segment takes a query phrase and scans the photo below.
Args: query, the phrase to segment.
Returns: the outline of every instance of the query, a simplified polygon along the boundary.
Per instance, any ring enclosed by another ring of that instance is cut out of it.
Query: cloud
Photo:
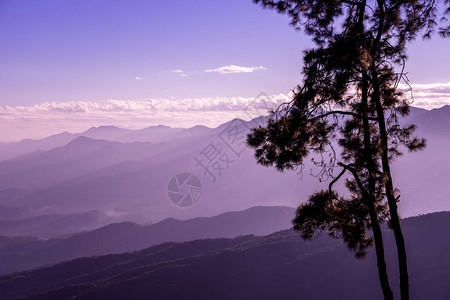
[[[267,114],[269,110],[290,99],[290,95],[282,94],[268,96],[262,95],[256,98],[248,97],[226,97],[179,99],[149,99],[140,101],[130,100],[82,101],[54,102],[46,102],[29,106],[0,106],[0,141],[19,140],[25,138],[39,138],[64,131],[79,132],[86,130],[90,127],[111,124],[126,128],[141,128],[149,126],[162,124],[175,127],[189,127],[197,125],[203,125],[214,127],[234,118],[239,118],[249,120],[262,114]]]
[[[140,77],[135,77],[136,80],[142,80],[142,78]]]
[[[132,100],[80,101],[56,102],[48,102],[27,106],[0,106],[0,141],[19,140],[25,138],[39,138],[64,131],[80,132],[93,126],[108,125],[112,124],[126,128],[141,128],[149,126],[162,124],[175,127],[190,127],[198,124],[214,127],[234,118],[249,120],[263,114],[283,103],[292,99],[292,94],[279,94],[267,96],[262,94],[257,97],[223,97],[176,99],[150,99],[138,101]],[[450,82],[446,83],[418,84],[412,84],[414,100],[409,92],[405,95],[412,101],[413,106],[429,109],[450,105]],[[401,84],[400,88],[406,91],[408,87]]]
[[[263,70],[267,70],[267,68],[262,66],[252,67],[248,67],[232,65],[227,65],[229,66],[225,66],[215,69],[209,69],[204,71],[207,72],[214,72],[223,74],[242,73],[250,73],[256,71]]]
[[[411,87],[404,84],[400,84],[399,88],[404,91],[407,98],[413,106],[420,107],[426,109],[430,109],[437,108],[441,107],[445,105],[450,105],[450,82],[445,83],[439,83],[417,84],[411,84]]]
[[[185,72],[183,70],[179,69],[175,70],[174,70],[171,72],[178,74],[182,77],[187,77],[187,73],[186,75]]]
[[[118,113],[140,113],[145,114],[163,111],[179,112],[196,111],[241,111],[250,106],[263,103],[279,104],[291,98],[286,94],[280,94],[268,96],[263,94],[257,98],[239,97],[192,98],[182,99],[150,99],[138,101],[134,100],[109,100],[97,102],[91,101],[46,102],[30,106],[18,106],[12,107],[10,106],[0,107],[0,117],[4,117],[8,115],[21,114],[22,116],[35,113],[39,114],[43,113],[54,114],[60,113],[67,114],[76,114],[81,113],[85,114]]]

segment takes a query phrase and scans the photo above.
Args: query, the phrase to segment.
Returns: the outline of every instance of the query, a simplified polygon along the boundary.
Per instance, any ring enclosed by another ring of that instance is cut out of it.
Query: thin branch
[[[350,111],[331,111],[314,117],[307,120],[309,121],[313,121],[317,119],[325,117],[329,115],[341,114],[342,115],[350,115],[357,118],[361,118],[363,117],[358,114]],[[378,119],[369,117],[368,119],[374,121],[375,121]]]
[[[369,194],[362,184],[361,180],[355,170],[349,165],[344,164],[340,162],[337,164],[345,169],[350,171],[355,179],[356,182],[361,191],[364,195],[365,197],[363,198],[369,199]]]
[[[330,182],[329,187],[329,193],[331,196],[332,192],[332,186],[345,174],[346,170],[347,169],[343,168],[339,175],[335,178],[334,178],[332,182]]]

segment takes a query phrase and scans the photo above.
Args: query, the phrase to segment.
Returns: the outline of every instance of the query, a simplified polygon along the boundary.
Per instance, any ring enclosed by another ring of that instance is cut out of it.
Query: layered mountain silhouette
[[[93,256],[139,250],[164,242],[179,242],[207,238],[232,237],[251,234],[264,235],[280,230],[290,228],[295,214],[294,208],[284,207],[254,207],[244,211],[228,212],[211,218],[197,218],[186,220],[167,219],[158,223],[149,225],[143,225],[127,222],[113,224],[91,231],[81,233],[64,238],[47,239],[28,237],[0,237],[0,274],[4,274],[85,256]],[[53,219],[46,224],[54,227],[46,229],[50,231],[68,227],[59,225],[68,219]],[[78,222],[84,220],[84,226],[89,226],[88,216],[72,216],[73,226],[82,226]],[[18,231],[23,224],[11,223],[9,229]],[[31,223],[27,229],[36,231],[41,228],[33,228]],[[90,217],[98,216],[92,212]]]
[[[172,128],[167,126],[160,125],[152,126],[138,130],[133,130],[121,128],[114,126],[107,126],[93,127],[81,133],[74,133],[65,132],[37,140],[30,139],[26,139],[16,143],[0,143],[0,161],[11,159],[18,156],[39,151],[46,151],[54,148],[63,146],[79,137],[87,137],[93,139],[98,139],[110,141],[127,142],[149,142],[156,143],[165,141],[179,137],[187,137],[193,135],[199,135],[206,134],[210,128],[203,126],[197,126],[190,128]]]
[[[273,168],[267,168],[256,164],[252,150],[245,147],[242,140],[237,143],[233,134],[239,132],[245,137],[245,130],[265,121],[263,117],[252,121],[233,120],[215,128],[200,126],[184,129],[161,126],[154,126],[139,130],[131,130],[108,126],[93,128],[81,134],[64,133],[36,141],[27,140],[14,144],[1,145],[0,149],[17,149],[17,156],[0,162],[0,220],[14,220],[32,218],[39,216],[77,214],[99,211],[107,216],[106,223],[128,221],[142,223],[154,223],[169,217],[180,219],[188,219],[201,216],[213,216],[230,210],[242,210],[259,205],[270,206],[279,205],[295,207],[316,190],[327,188],[327,182],[321,182],[313,176],[317,171],[311,162],[306,163],[301,176],[298,171],[279,173]],[[449,127],[450,109],[446,107],[429,111],[413,108],[411,114],[404,122],[418,124],[418,135],[428,138],[428,146],[423,152],[407,153],[393,164],[394,184],[401,190],[400,209],[402,217],[450,209],[450,186],[445,182],[449,175],[450,157],[445,153],[450,147]],[[168,183],[179,173],[191,173],[201,181],[201,198],[193,205],[185,210],[172,204],[168,196]],[[222,170],[211,164],[207,170],[199,162],[201,158],[205,164],[208,147],[215,147],[220,153]],[[39,232],[38,235],[47,236],[47,232]],[[29,234],[25,231],[16,233],[22,235]],[[34,146],[21,147],[30,143]],[[215,177],[211,178],[211,169]]]
[[[43,215],[26,218],[10,220],[0,220],[0,236],[19,236],[24,235],[52,237],[53,236],[60,236],[72,234],[85,230],[91,230],[105,224],[109,218],[106,214],[98,211],[91,211],[89,212],[66,214]]]
[[[181,243],[165,243],[137,252],[78,259],[48,267],[0,277],[0,296],[5,299],[209,299],[382,299],[376,268],[376,261],[373,250],[366,260],[356,260],[340,240],[333,239],[324,234],[310,242],[303,241],[298,234],[289,229],[263,237],[243,236],[232,239],[215,239],[199,240]],[[441,212],[402,220],[408,252],[412,299],[450,299],[450,263],[448,259],[450,247],[450,212]],[[398,295],[398,278],[395,256],[395,244],[390,231],[385,230],[388,268],[396,298]]]

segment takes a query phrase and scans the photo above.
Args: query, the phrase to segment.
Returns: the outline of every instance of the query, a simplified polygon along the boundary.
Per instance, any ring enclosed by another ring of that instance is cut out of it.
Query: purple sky
[[[137,99],[178,97],[182,98],[228,96],[256,96],[264,86],[266,93],[286,92],[298,82],[301,63],[301,52],[307,44],[307,38],[288,27],[288,18],[262,9],[248,1],[237,0],[173,1],[136,1],[92,0],[88,1],[52,0],[12,0],[0,2],[0,33],[2,44],[0,51],[1,75],[1,92],[0,105],[31,104],[48,101],[123,99]],[[210,69],[216,69],[228,65],[234,65],[250,67],[263,66],[268,70],[230,76],[204,71]],[[173,70],[183,70],[187,76],[183,77]]]
[[[124,101],[143,101],[147,99],[160,99],[174,101],[184,99],[245,97],[251,99],[263,91],[269,96],[288,92],[302,79],[300,74],[302,51],[310,45],[308,38],[288,25],[289,19],[253,4],[250,0],[171,0],[159,1],[137,0],[122,1],[110,0],[1,0],[0,6],[0,121],[11,128],[22,127],[23,131],[33,123],[33,119],[22,115],[20,108],[48,112],[48,105],[42,108],[43,103],[56,103],[62,105],[78,102],[100,103],[112,99]],[[411,81],[416,84],[444,84],[450,81],[449,62],[449,41],[436,38],[428,42],[417,41],[409,47],[410,58],[407,69]],[[0,134],[0,141],[21,138],[24,134],[15,135],[10,129],[8,136]],[[114,120],[98,120],[85,123],[86,127],[104,122],[114,124]],[[28,123],[13,123],[14,116],[22,119],[27,118]],[[42,135],[56,130],[62,124],[56,123],[50,131],[41,130]],[[164,121],[154,118],[145,123],[149,125]],[[440,87],[440,94],[449,89],[446,84]],[[449,101],[449,92],[438,103]],[[67,123],[65,129],[70,129],[71,124]],[[42,121],[41,115],[33,117]]]

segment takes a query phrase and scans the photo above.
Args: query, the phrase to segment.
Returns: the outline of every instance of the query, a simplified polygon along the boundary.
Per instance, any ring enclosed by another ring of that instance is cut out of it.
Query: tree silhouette
[[[407,91],[398,90],[399,83],[404,82],[409,86],[407,77],[404,71],[406,59],[406,44],[421,35],[428,39],[436,29],[441,36],[448,37],[450,32],[446,17],[449,13],[449,0],[441,2],[428,0],[295,0],[285,1],[253,0],[265,7],[291,16],[291,25],[311,36],[316,47],[304,52],[303,83],[296,88],[293,100],[282,105],[273,112],[266,126],[254,129],[248,137],[248,144],[255,148],[255,156],[260,164],[268,166],[273,165],[280,171],[304,166],[304,160],[310,153],[320,157],[313,162],[319,169],[317,176],[321,179],[332,178],[327,190],[316,193],[304,204],[298,207],[293,227],[302,233],[304,239],[312,238],[316,232],[326,230],[334,237],[343,239],[357,257],[364,257],[367,248],[375,245],[379,278],[385,300],[393,298],[386,269],[382,232],[379,224],[388,220],[395,237],[400,275],[401,299],[409,299],[409,289],[406,252],[397,206],[399,199],[398,191],[394,187],[390,166],[392,160],[401,155],[400,145],[411,151],[425,148],[425,140],[414,136],[415,125],[400,125],[399,118],[409,114],[409,103],[406,97]],[[333,185],[343,178],[350,193],[340,196],[333,189]],[[338,148],[341,152],[340,158],[335,154]],[[371,237],[367,233],[368,229],[372,231]]]

